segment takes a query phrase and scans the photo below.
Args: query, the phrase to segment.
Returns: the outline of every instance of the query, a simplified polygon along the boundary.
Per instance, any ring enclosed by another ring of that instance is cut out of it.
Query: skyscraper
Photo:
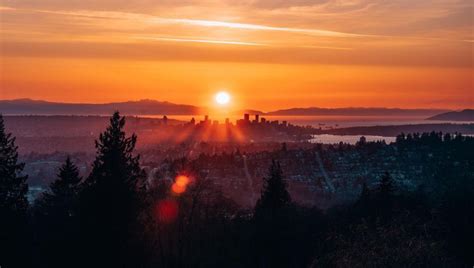
[[[245,115],[244,113],[244,120],[248,122],[249,120],[250,122],[250,115],[246,113]]]

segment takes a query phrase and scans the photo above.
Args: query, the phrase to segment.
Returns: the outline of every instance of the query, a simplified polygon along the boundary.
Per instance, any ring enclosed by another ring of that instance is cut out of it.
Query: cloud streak
[[[207,20],[183,18],[175,18],[161,17],[138,13],[103,11],[95,11],[91,10],[85,11],[60,11],[36,9],[19,9],[7,7],[0,7],[0,10],[11,11],[15,10],[39,13],[43,13],[60,15],[84,17],[89,18],[94,18],[126,20],[137,20],[145,23],[168,24],[176,24],[206,27],[216,27],[234,29],[258,31],[272,31],[292,33],[296,33],[315,36],[336,37],[363,37],[374,36],[371,35],[341,32],[322,29],[306,28],[281,27],[265,25],[224,21],[214,20]]]
[[[295,105],[312,105],[318,101],[331,105],[346,103],[378,104],[381,100],[388,105],[405,101],[413,105],[421,100],[448,99],[446,105],[465,104],[459,100],[472,95],[473,45],[472,0],[349,0],[67,0],[5,0],[0,5],[0,84],[8,96],[48,97],[53,96],[89,98],[119,96],[123,98],[150,97],[165,98],[182,102],[199,100],[199,95],[211,89],[224,87],[242,92],[250,97],[246,100],[264,103],[289,102],[293,99]],[[192,89],[203,91],[193,95]]]
[[[242,23],[238,23],[221,21],[206,20],[190,19],[167,19],[161,18],[156,21],[159,21],[173,23],[179,23],[198,26],[211,27],[220,27],[236,29],[252,30],[275,31],[306,34],[311,35],[319,36],[336,37],[357,37],[370,36],[368,35],[358,34],[333,31],[317,29],[306,29],[298,28],[282,27],[278,27],[263,25]]]
[[[171,42],[177,42],[198,43],[214,44],[227,45],[233,45],[252,46],[265,46],[266,44],[257,43],[251,42],[231,41],[221,40],[199,39],[176,38],[162,37],[137,37],[137,39],[143,39],[160,41]]]
[[[212,28],[219,28],[241,30],[247,31],[278,32],[293,34],[298,34],[316,37],[341,38],[390,38],[420,40],[434,40],[443,41],[466,42],[471,43],[473,39],[464,39],[462,38],[456,39],[422,36],[404,36],[389,34],[376,34],[358,33],[342,31],[336,31],[317,28],[305,28],[282,26],[273,26],[265,24],[260,24],[235,22],[220,20],[209,20],[189,18],[179,18],[155,16],[141,13],[126,12],[108,11],[86,10],[76,10],[72,11],[62,10],[28,9],[0,6],[0,12],[29,12],[43,14],[51,14],[92,19],[111,19],[121,21],[135,21],[137,25],[179,25]],[[246,43],[254,45],[260,42],[242,42],[241,46]],[[225,40],[220,43],[225,44]]]

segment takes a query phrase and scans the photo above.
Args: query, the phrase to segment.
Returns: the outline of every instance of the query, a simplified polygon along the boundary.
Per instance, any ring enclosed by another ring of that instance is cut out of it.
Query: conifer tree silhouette
[[[135,134],[129,137],[124,133],[125,117],[120,116],[119,112],[115,112],[111,118],[109,125],[96,142],[97,153],[90,176],[85,181],[81,201],[81,216],[86,233],[85,237],[89,239],[91,246],[91,251],[94,262],[110,266],[123,266],[132,259],[134,254],[138,252],[133,249],[133,238],[137,227],[138,217],[141,207],[140,202],[144,188],[145,174],[139,164],[139,156],[133,155],[137,139]]]
[[[26,215],[28,207],[27,193],[28,191],[27,176],[21,174],[25,164],[18,161],[18,148],[15,143],[15,139],[11,133],[6,133],[3,117],[4,116],[0,115],[0,258],[2,265],[9,266],[18,265],[26,260],[24,256],[29,250],[25,247],[29,244],[25,240],[27,236],[27,220]]]

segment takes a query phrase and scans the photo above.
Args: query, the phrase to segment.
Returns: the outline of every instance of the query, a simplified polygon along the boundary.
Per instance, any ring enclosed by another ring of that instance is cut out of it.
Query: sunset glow
[[[58,1],[13,1],[5,1],[0,8],[0,44],[1,50],[0,73],[1,99],[29,98],[53,101],[95,103],[147,99],[153,99],[183,104],[206,105],[216,88],[232,88],[232,108],[270,110],[300,106],[338,107],[351,106],[383,106],[409,108],[431,107],[457,109],[473,106],[473,48],[472,1],[419,1],[412,3],[405,1],[262,1],[174,1],[156,2],[144,1],[134,4],[105,0],[80,2]]]

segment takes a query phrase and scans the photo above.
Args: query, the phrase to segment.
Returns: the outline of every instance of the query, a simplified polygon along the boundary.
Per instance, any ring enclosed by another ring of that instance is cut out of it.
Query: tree
[[[25,250],[22,241],[26,233],[26,214],[28,207],[28,203],[26,195],[28,190],[28,186],[26,182],[28,176],[20,175],[24,167],[24,163],[18,163],[18,148],[15,144],[15,139],[11,133],[6,133],[3,118],[0,114],[0,245],[0,259],[6,266],[13,265],[18,265],[24,258],[21,257]]]
[[[115,112],[110,120],[110,124],[96,142],[97,153],[90,176],[86,179],[84,189],[81,195],[81,217],[86,232],[84,236],[94,262],[103,264],[107,266],[124,266],[139,251],[133,249],[133,238],[137,229],[137,219],[141,209],[140,198],[144,189],[146,176],[139,164],[139,156],[134,156],[133,153],[137,139],[135,134],[127,138],[124,130],[125,118],[120,116],[119,112]]]
[[[284,180],[281,168],[280,163],[276,161],[272,161],[269,171],[268,177],[264,178],[264,183],[260,199],[258,200],[255,208],[254,217],[256,226],[255,249],[257,265],[263,267],[290,267],[292,260],[292,250],[289,241],[295,240],[294,233],[295,229],[291,222],[292,212],[290,208],[291,202],[290,195],[287,190],[287,186]]]
[[[393,180],[391,176],[388,172],[385,172],[385,173],[382,177],[378,186],[377,191],[380,196],[384,198],[388,198],[394,194],[395,187],[394,184]]]
[[[367,144],[367,140],[365,136],[361,136],[359,140],[356,144],[357,147],[362,147],[366,145]]]
[[[364,182],[362,185],[362,189],[358,199],[356,203],[356,206],[360,206],[361,207],[365,210],[369,208],[368,207],[370,204],[372,196],[372,193],[370,189],[368,188],[367,183]]]
[[[78,168],[73,163],[69,157],[67,157],[65,162],[59,170],[58,177],[50,186],[50,192],[45,193],[41,202],[47,209],[48,214],[53,214],[60,217],[66,217],[64,218],[75,216],[77,208],[77,200],[80,188],[80,183],[82,179],[79,175]]]
[[[77,243],[79,236],[79,227],[77,214],[78,212],[78,196],[80,189],[81,178],[78,169],[72,162],[69,156],[59,170],[58,177],[50,186],[50,190],[43,195],[36,203],[36,215],[37,222],[36,227],[39,231],[37,235],[39,237],[41,253],[40,256],[48,267],[61,267],[75,265],[69,263],[75,256],[80,249]]]
[[[271,165],[269,171],[268,177],[264,178],[264,182],[262,191],[260,199],[258,200],[255,209],[255,213],[257,217],[261,213],[275,215],[280,210],[285,208],[289,206],[291,202],[291,197],[287,190],[287,186],[283,178],[281,167],[279,162],[273,160]]]
[[[15,139],[11,133],[6,133],[5,130],[3,117],[0,114],[0,211],[2,216],[5,216],[13,214],[24,214],[28,207],[28,202],[26,196],[28,190],[28,186],[26,182],[27,176],[20,175],[24,167],[24,163],[19,163],[17,150],[18,148],[15,144]]]
[[[394,202],[395,200],[394,196],[395,188],[394,182],[391,176],[388,172],[385,172],[381,179],[379,184],[376,190],[375,205],[377,210],[377,214],[384,219],[389,219],[392,215]]]

